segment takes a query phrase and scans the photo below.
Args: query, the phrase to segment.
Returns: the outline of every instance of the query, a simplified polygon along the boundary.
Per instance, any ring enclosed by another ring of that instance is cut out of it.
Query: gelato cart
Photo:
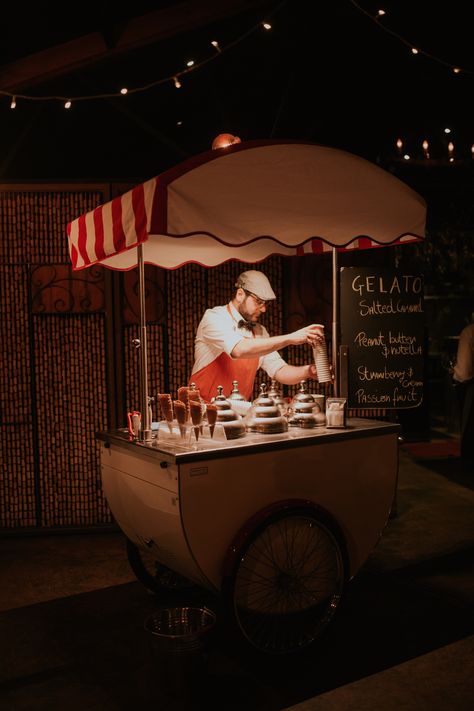
[[[71,259],[75,270],[97,263],[120,270],[138,267],[141,293],[140,370],[141,428],[135,437],[126,428],[100,433],[102,485],[111,511],[131,545],[174,573],[222,595],[241,634],[258,650],[271,653],[293,652],[311,644],[335,614],[346,582],[356,574],[380,538],[394,500],[397,479],[399,425],[369,419],[348,418],[342,428],[292,426],[281,432],[246,431],[245,436],[228,439],[219,427],[212,437],[206,424],[198,438],[162,423],[153,431],[148,408],[146,321],[144,311],[143,266],[145,262],[171,269],[192,261],[211,267],[230,259],[256,264],[272,254],[289,255],[333,251],[333,362],[335,395],[339,387],[337,250],[403,243],[423,238],[426,212],[424,200],[396,178],[359,157],[338,150],[301,142],[249,142],[200,154],[72,222],[68,227]]]

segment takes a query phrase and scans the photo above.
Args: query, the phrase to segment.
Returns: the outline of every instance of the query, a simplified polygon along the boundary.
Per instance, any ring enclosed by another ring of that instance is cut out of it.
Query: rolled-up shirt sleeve
[[[277,350],[261,357],[259,361],[259,367],[263,369],[267,374],[270,378],[274,378],[278,370],[282,367],[286,365],[285,361],[280,355]],[[267,330],[262,326],[260,326],[261,332],[259,335],[261,337],[269,337]]]

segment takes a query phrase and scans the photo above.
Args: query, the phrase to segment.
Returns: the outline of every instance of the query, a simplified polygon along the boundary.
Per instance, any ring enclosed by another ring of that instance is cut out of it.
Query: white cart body
[[[127,432],[102,434],[102,473],[104,489],[113,514],[121,528],[133,542],[153,549],[159,561],[188,578],[215,590],[221,590],[223,577],[231,565],[233,554],[245,531],[249,534],[276,507],[313,507],[326,513],[341,536],[348,562],[347,574],[352,577],[365,561],[379,539],[386,524],[395,495],[398,465],[398,426],[364,419],[350,419],[347,430],[305,429],[295,428],[279,435],[248,434],[245,438],[217,446],[210,440],[200,440],[199,449],[185,449],[131,442]]]

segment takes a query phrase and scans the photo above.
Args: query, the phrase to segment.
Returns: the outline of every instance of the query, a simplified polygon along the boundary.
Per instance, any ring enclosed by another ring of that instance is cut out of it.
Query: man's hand
[[[318,380],[317,372],[316,367],[314,364],[310,364],[306,367],[308,367],[308,372],[307,379],[311,379]],[[329,364],[332,382],[334,381],[334,374],[332,364]]]
[[[291,344],[296,345],[301,345],[307,343],[313,347],[322,342],[324,338],[324,327],[320,324],[312,324],[290,334],[289,335]]]

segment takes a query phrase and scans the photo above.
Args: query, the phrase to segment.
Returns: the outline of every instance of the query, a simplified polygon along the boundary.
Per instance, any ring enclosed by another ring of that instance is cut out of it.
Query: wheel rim
[[[254,647],[265,652],[283,653],[302,649],[314,641],[333,616],[340,601],[344,579],[344,566],[340,546],[332,533],[322,522],[311,516],[292,514],[268,523],[256,534],[240,556],[234,580],[234,595],[233,602],[235,618],[243,634]]]

